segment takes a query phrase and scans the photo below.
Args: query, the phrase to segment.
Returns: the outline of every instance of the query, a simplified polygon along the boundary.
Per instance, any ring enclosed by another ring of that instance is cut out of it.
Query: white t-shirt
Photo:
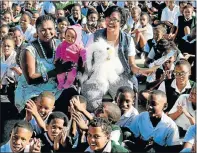
[[[115,123],[117,124],[115,125],[119,125],[121,127],[125,127],[130,125],[137,115],[139,115],[138,110],[132,106],[129,111],[122,115],[119,121]]]
[[[172,11],[167,7],[164,8],[162,12],[161,19],[161,21],[168,21],[172,23],[173,23],[176,27],[178,23],[179,22],[175,21],[179,19],[177,18],[179,14],[180,10],[179,11],[179,6],[175,5]]]
[[[138,115],[128,128],[131,130],[136,138],[140,136],[144,141],[148,141],[152,136],[154,141],[155,142],[160,145],[163,146],[168,145],[166,146],[171,146],[175,145],[180,144],[179,139],[179,135],[178,128],[173,120],[169,117],[163,112],[162,115],[160,122],[158,123],[156,127],[153,127],[151,120],[150,122],[150,117],[148,112],[142,112],[142,113]]]
[[[172,108],[169,112],[169,114],[175,113],[177,111],[177,107],[178,105],[183,106],[194,118],[196,110],[194,110],[192,106],[192,102],[191,102],[187,99],[189,99],[189,94],[182,94],[184,95],[180,95],[180,96],[177,100]],[[182,129],[187,130],[191,125],[191,124],[189,120],[185,115],[183,112],[175,121],[175,122],[178,126],[184,128]]]
[[[153,38],[153,29],[151,25],[149,24],[146,25],[146,30],[141,32],[145,39],[148,40]],[[139,28],[142,28],[141,24]]]
[[[136,54],[135,45],[132,37],[131,40],[128,51],[128,56],[135,56]],[[87,48],[88,46],[94,42],[94,34],[91,34],[88,39],[88,41],[85,47]]]

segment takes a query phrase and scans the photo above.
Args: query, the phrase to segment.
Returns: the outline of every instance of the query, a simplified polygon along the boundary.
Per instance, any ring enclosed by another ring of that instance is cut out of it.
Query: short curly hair
[[[89,123],[89,128],[90,126],[93,127],[101,127],[102,131],[107,135],[110,135],[112,131],[112,128],[110,123],[107,119],[99,117],[94,117],[93,120],[92,119]]]

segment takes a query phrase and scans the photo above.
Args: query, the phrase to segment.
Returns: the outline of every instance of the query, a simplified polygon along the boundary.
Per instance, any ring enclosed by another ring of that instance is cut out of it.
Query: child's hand
[[[88,128],[88,127],[81,114],[76,112],[75,111],[72,115],[73,119],[77,124],[79,128],[83,130],[87,130]]]
[[[80,102],[79,97],[78,95],[77,98],[74,97],[70,100],[73,105],[75,108],[77,110],[81,112],[83,112],[84,109]]]
[[[34,101],[30,100],[28,100],[26,106],[27,106],[26,110],[30,112],[30,114],[31,112],[34,117],[40,114],[38,114],[36,103],[35,105]]]
[[[41,151],[41,143],[40,139],[38,139],[34,138],[33,141],[34,142],[30,145],[30,149],[29,152],[32,153],[36,153],[36,152],[40,153]]]
[[[59,145],[61,144],[64,148],[66,145],[66,140],[67,132],[65,129],[63,130],[55,137],[54,142],[54,150],[59,150]]]

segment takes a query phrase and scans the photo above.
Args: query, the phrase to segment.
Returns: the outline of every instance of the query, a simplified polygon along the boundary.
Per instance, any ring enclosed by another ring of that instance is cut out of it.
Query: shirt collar
[[[134,108],[132,105],[131,107],[126,113],[122,115],[120,119],[125,118],[129,118],[130,117],[132,112],[133,112]]]
[[[50,139],[48,136],[48,135],[45,131],[44,135],[51,146],[55,145],[54,144]]]
[[[176,92],[180,93],[186,92],[185,91],[186,89],[190,89],[191,87],[189,80],[188,80],[186,85],[181,92],[179,90],[177,87],[176,83],[176,79],[174,79],[171,84],[171,87],[175,89]]]
[[[103,151],[105,153],[111,153],[111,152],[112,146],[111,148],[112,145],[110,140],[105,147]],[[89,147],[84,151],[87,152],[94,153],[94,151]]]

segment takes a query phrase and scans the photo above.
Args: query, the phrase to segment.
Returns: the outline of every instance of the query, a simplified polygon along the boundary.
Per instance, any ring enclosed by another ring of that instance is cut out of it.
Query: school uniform
[[[179,91],[177,86],[176,83],[176,79],[169,79],[164,81],[160,84],[160,85],[158,89],[159,90],[160,90],[166,93],[168,105],[168,108],[164,111],[169,112],[171,110],[176,101],[182,93],[183,94],[189,94],[191,90],[194,83],[193,81],[189,80],[188,81],[186,85],[182,91]]]
[[[152,26],[148,23],[145,27],[142,27],[141,24],[139,28],[146,28],[146,30],[141,32],[145,39],[148,41],[148,40],[153,38],[153,30]]]
[[[186,142],[184,143],[188,142],[193,145],[195,143],[196,135],[196,123],[195,125],[191,125],[187,131],[187,132],[184,138],[183,142]]]
[[[0,147],[0,152],[4,152],[8,153],[13,152],[10,145],[10,139],[8,142]],[[31,146],[27,145],[24,150],[24,152],[29,152],[29,147]]]
[[[121,144],[123,140],[123,136],[120,126],[113,124],[111,126],[112,130],[110,140],[112,140],[118,145],[120,145]]]
[[[129,151],[123,147],[119,145],[118,145],[113,141],[109,141],[102,152],[105,153],[128,153]],[[88,147],[85,151],[85,152],[94,153],[96,152],[90,149],[92,148]]]
[[[179,105],[183,107],[194,117],[195,117],[196,109],[193,108],[192,104],[193,103],[189,101],[189,94],[182,94],[184,95],[180,95],[180,96],[177,100],[172,108],[169,112],[169,114],[175,113],[177,110],[177,106],[179,106]],[[185,115],[183,112],[175,121],[175,122],[177,125],[178,126],[182,128],[186,131],[191,125],[191,124],[189,120]]]
[[[117,124],[116,125],[120,126],[121,127],[126,127],[130,125],[137,115],[139,115],[137,108],[136,110],[133,106],[127,111],[129,112],[127,112],[121,116],[119,121],[115,123]]]
[[[25,40],[29,42],[31,42],[35,40],[37,38],[34,38],[34,35],[36,32],[35,26],[34,28],[33,26],[29,24],[25,32],[23,32],[20,25],[16,26],[16,28],[18,28],[25,37]]]
[[[46,131],[45,133],[38,136],[36,137],[39,138],[40,138],[41,142],[41,152],[54,152],[54,142],[50,140],[50,139]],[[68,152],[73,151],[71,150],[72,148],[71,141],[69,137],[67,137],[66,140],[66,147],[64,147],[60,144],[59,150],[55,151],[56,152],[63,152],[67,151]]]
[[[85,16],[81,15],[81,19],[75,20],[73,16],[74,15],[70,15],[68,18],[68,20],[70,24],[70,25],[74,25],[79,24],[82,26],[86,24],[87,22],[87,18]]]
[[[167,7],[164,8],[162,12],[161,19],[161,21],[168,21],[175,25],[176,27],[178,23],[177,22],[178,18],[177,20],[177,17],[180,11],[179,8],[179,6],[175,5],[172,11]]]
[[[179,135],[178,128],[173,120],[169,117],[163,112],[162,115],[161,119],[158,124],[154,128],[153,126],[148,112],[142,112],[142,113],[138,115],[128,128],[129,128],[134,135],[135,138],[141,137],[144,141],[148,141],[151,138],[153,138],[154,142],[161,146],[171,146],[179,144]]]

